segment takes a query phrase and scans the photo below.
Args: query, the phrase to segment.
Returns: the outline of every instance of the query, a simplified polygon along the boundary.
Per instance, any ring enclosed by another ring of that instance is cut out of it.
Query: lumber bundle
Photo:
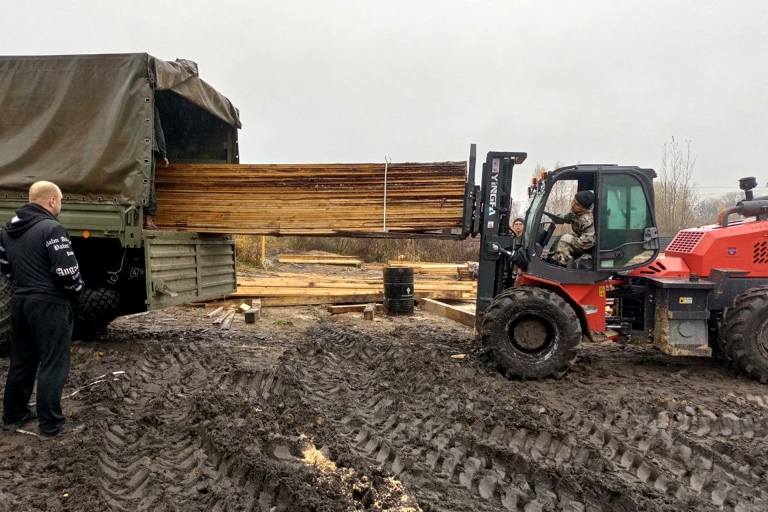
[[[277,257],[279,263],[310,264],[321,264],[342,265],[361,266],[363,262],[358,257],[332,254],[280,254]]]
[[[390,260],[386,263],[391,267],[412,267],[415,275],[434,276],[457,278],[460,270],[468,270],[468,264],[443,263],[433,262],[421,262],[394,260]]]
[[[352,303],[375,303],[384,301],[383,278],[349,278],[333,276],[307,276],[296,275],[285,277],[238,277],[238,292],[229,296],[234,298],[259,297],[263,307]],[[464,282],[452,280],[417,280],[414,284],[414,298],[457,299],[474,299],[476,295],[476,284],[472,282]]]
[[[285,165],[259,164],[177,164],[158,169],[156,181],[158,212],[155,222],[162,228],[190,231],[263,235],[325,235],[349,233],[416,233],[461,227],[463,209],[466,162],[388,164],[386,184],[386,220],[384,214],[385,164],[307,164]]]

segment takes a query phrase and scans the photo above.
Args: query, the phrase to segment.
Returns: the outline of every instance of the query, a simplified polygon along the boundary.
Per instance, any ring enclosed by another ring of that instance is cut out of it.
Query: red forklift
[[[608,339],[620,335],[641,343],[650,343],[667,354],[683,356],[723,355],[740,371],[767,384],[768,380],[768,197],[754,197],[757,180],[748,177],[739,181],[745,199],[725,212],[720,224],[680,231],[661,257],[654,207],[654,169],[614,165],[577,165],[560,168],[538,177],[529,189],[531,198],[522,245],[515,246],[510,226],[511,185],[514,166],[524,162],[527,153],[489,152],[483,165],[481,186],[474,185],[476,157],[474,144],[470,151],[463,233],[481,237],[476,313],[477,331],[493,362],[507,378],[535,379],[564,376],[575,363],[584,340]],[[546,254],[562,212],[548,211],[549,201],[555,190],[594,191],[595,246],[565,267],[549,261]],[[611,298],[611,315],[605,308]]]

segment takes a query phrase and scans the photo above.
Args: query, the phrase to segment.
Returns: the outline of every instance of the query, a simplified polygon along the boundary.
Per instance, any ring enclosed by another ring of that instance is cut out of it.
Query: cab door
[[[633,269],[647,264],[657,256],[659,251],[658,235],[653,207],[653,192],[652,183],[643,174],[637,173],[602,172],[600,177],[599,196],[598,200],[599,212],[597,221],[598,225],[597,266],[598,271],[616,271]]]

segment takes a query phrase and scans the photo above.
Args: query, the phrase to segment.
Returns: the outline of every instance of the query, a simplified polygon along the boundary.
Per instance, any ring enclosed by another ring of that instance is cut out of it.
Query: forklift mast
[[[523,163],[527,157],[527,152],[488,152],[482,167],[481,186],[474,185],[476,158],[476,148],[474,143],[471,147],[466,194],[468,203],[465,207],[464,232],[473,236],[480,235],[480,253],[479,258],[476,315],[480,318],[494,298],[504,289],[508,268],[506,256],[510,256],[514,238],[509,226],[513,169],[515,165]]]

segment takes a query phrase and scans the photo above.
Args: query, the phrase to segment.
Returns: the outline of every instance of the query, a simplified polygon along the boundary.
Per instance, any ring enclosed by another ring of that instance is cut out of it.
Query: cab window
[[[653,218],[644,189],[636,177],[625,174],[607,175],[602,176],[599,201],[601,212],[599,219],[600,230],[599,245],[599,265],[601,269],[619,269],[640,265],[652,259],[656,254],[655,250],[645,248],[646,242],[645,238],[647,229],[653,227]]]

